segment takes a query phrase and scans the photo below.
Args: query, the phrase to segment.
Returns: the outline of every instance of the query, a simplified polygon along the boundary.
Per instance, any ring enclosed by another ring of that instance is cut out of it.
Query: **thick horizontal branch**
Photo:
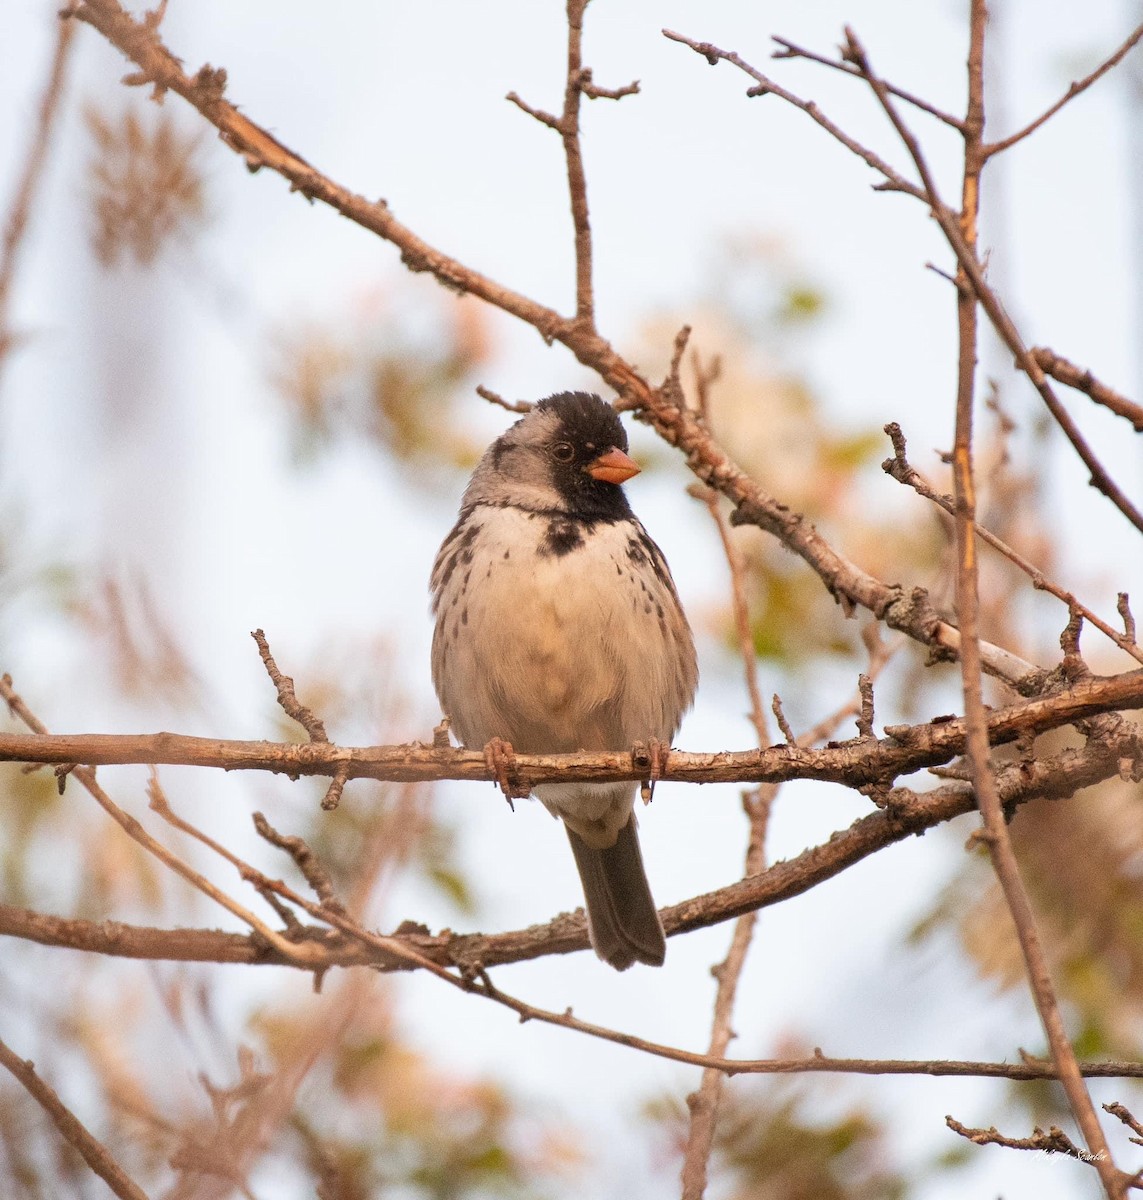
[[[900,788],[881,796],[882,806],[821,844],[728,886],[663,909],[661,915],[668,936],[719,923],[799,895],[888,846],[974,810],[975,800],[970,785],[956,781],[919,795]],[[11,906],[0,906],[0,934],[55,945],[126,957],[298,966],[297,956],[288,958],[259,935],[207,930],[163,930],[37,914]],[[1141,752],[1139,730],[1125,719],[1110,717],[1082,749],[1067,749],[1052,758],[1011,762],[998,769],[996,780],[1001,800],[1008,811],[1035,798],[1061,798],[1138,767]],[[492,966],[588,948],[586,921],[579,911],[525,929],[492,934],[443,932],[435,935],[422,927],[403,927],[391,935],[423,957],[441,965]],[[282,936],[306,945],[306,970],[368,965],[383,971],[410,970],[408,958],[320,926],[302,925],[282,932]]]
[[[299,776],[338,776],[400,782],[447,780],[495,781],[482,752],[419,744],[355,748],[323,743],[300,744],[216,739],[162,732],[136,735],[0,733],[0,761],[53,764],[118,765],[185,765],[235,770],[257,770]],[[965,750],[964,719],[949,717],[914,726],[891,726],[885,739],[858,738],[816,749],[784,744],[765,749],[706,753],[672,751],[661,776],[665,780],[695,783],[753,783],[811,779],[859,787],[948,762]],[[1107,677],[1087,677],[1052,695],[990,711],[988,720],[989,740],[994,747],[1103,713],[1143,707],[1143,670]],[[585,781],[641,780],[648,766],[629,751],[588,752],[554,755],[518,755],[517,773],[527,786],[570,778]]]

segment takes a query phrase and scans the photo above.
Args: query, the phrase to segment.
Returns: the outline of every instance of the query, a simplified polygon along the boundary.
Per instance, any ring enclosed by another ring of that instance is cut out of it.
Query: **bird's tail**
[[[664,933],[646,877],[638,840],[634,813],[620,831],[615,845],[604,849],[593,849],[572,829],[566,827],[583,887],[591,943],[599,957],[618,970],[625,970],[636,961],[658,966],[663,963],[666,949]]]

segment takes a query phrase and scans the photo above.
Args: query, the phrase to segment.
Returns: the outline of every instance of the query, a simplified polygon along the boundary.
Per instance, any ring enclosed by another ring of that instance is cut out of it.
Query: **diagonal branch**
[[[835,552],[805,518],[766,494],[728,456],[691,412],[662,396],[599,333],[480,274],[425,242],[393,216],[384,202],[371,202],[327,178],[224,99],[225,73],[206,66],[190,77],[146,21],[135,22],[115,0],[77,0],[65,13],[92,25],[141,69],[129,82],[151,82],[158,91],[171,90],[184,98],[218,129],[223,141],[253,169],[271,168],[309,199],[324,202],[354,222],[397,246],[408,269],[431,272],[445,287],[476,296],[531,325],[548,341],[559,341],[621,396],[623,407],[636,410],[667,442],[685,452],[690,469],[706,484],[724,493],[736,506],[733,522],[755,524],[777,537],[812,568],[843,607],[863,606],[889,625],[947,657],[955,657],[959,634],[933,611],[923,590],[883,583]],[[1038,688],[1043,672],[998,647],[984,647],[987,669],[1020,691]],[[868,162],[911,194],[921,195],[920,189],[893,175],[892,170],[873,156]],[[817,109],[779,89],[772,89],[820,119]],[[826,120],[824,124],[859,154],[861,149]]]
[[[1096,379],[1089,370],[1084,370],[1046,347],[1032,347],[1030,353],[1042,370],[1064,384],[1087,394],[1092,400],[1131,422],[1136,432],[1143,433],[1143,407]]]
[[[146,1194],[130,1178],[103,1144],[95,1138],[63,1103],[53,1088],[36,1073],[34,1063],[21,1059],[0,1039],[0,1064],[11,1073],[46,1112],[61,1135],[82,1157],[92,1171],[105,1181],[114,1194],[124,1200],[147,1200]]]
[[[852,77],[861,78],[860,71],[851,63],[819,54],[783,37],[772,35],[772,39],[781,49],[773,52],[771,56],[774,60],[791,59],[804,59],[835,70]],[[965,126],[963,120],[939,108],[913,93],[889,84],[891,94],[956,130],[963,133]]]
[[[888,83],[866,71],[862,71],[920,172],[921,186],[910,183],[871,150],[851,138],[819,110],[815,103],[806,101],[776,84],[736,54],[664,29],[665,36],[689,46],[712,63],[728,61],[759,82],[757,87],[749,89],[748,95],[774,94],[807,114],[840,143],[884,176],[883,190],[903,192],[926,203],[996,331],[1041,396],[1048,410],[1088,469],[1091,485],[1104,494],[1137,529],[1143,532],[1143,513],[1110,477],[1067,412],[991,286],[987,283],[983,266],[961,230],[959,214],[943,202],[915,138],[898,116]],[[851,36],[844,56],[861,70],[863,51]]]
[[[1036,589],[1048,592],[1067,606],[1070,612],[1076,611],[1127,654],[1143,664],[1143,649],[1139,646],[1133,633],[1120,633],[1079,600],[1075,595],[1048,579],[1039,568],[981,524],[974,522],[975,533],[983,541],[1001,554],[1029,577]],[[921,474],[907,460],[905,438],[899,425],[894,421],[883,427],[893,443],[894,456],[883,461],[882,468],[889,475],[932,502],[949,515],[955,517],[956,507],[954,498],[936,491]]]
[[[1143,24],[1140,24],[1111,56],[1106,59],[1081,80],[1072,82],[1063,96],[1027,125],[1005,138],[993,143],[986,143],[981,147],[986,159],[1008,149],[1034,132],[1072,100],[1086,90],[1100,78],[1118,64],[1143,37]]]
[[[828,133],[886,179],[887,190],[898,191],[918,199],[926,199],[923,190],[893,169],[885,160],[847,134],[811,101],[807,101],[786,89],[740,57],[736,52],[726,51],[708,42],[700,42],[676,31],[662,29],[663,35],[670,40],[686,45],[706,59],[712,66],[723,60],[729,63],[757,81],[757,86],[749,89],[747,95],[753,97],[773,94],[803,112]]]

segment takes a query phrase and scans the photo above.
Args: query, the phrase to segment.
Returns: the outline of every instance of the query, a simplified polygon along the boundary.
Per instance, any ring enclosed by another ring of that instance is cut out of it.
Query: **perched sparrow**
[[[640,470],[627,455],[627,436],[613,408],[593,394],[574,392],[545,398],[489,446],[464,493],[457,523],[438,551],[431,578],[435,625],[431,672],[441,704],[461,742],[474,749],[502,739],[524,754],[630,749],[638,743],[669,744],[696,691],[697,671],[693,639],[663,555],[636,518],[620,485]],[[534,793],[565,824],[582,882],[592,944],[598,956],[620,971],[639,961],[660,966],[665,954],[664,934],[645,875],[636,831],[634,783],[569,783],[539,784]]]

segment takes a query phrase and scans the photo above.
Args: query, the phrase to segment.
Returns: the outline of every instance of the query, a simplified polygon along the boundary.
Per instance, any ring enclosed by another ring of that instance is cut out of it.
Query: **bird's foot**
[[[514,749],[510,743],[499,737],[494,737],[482,748],[485,762],[514,812],[513,798],[528,796],[530,789],[524,789],[517,772]]]
[[[632,759],[635,767],[646,772],[641,784],[640,792],[641,798],[646,805],[652,800],[655,786],[665,770],[670,753],[670,745],[654,737],[645,742],[636,743],[632,750]]]

